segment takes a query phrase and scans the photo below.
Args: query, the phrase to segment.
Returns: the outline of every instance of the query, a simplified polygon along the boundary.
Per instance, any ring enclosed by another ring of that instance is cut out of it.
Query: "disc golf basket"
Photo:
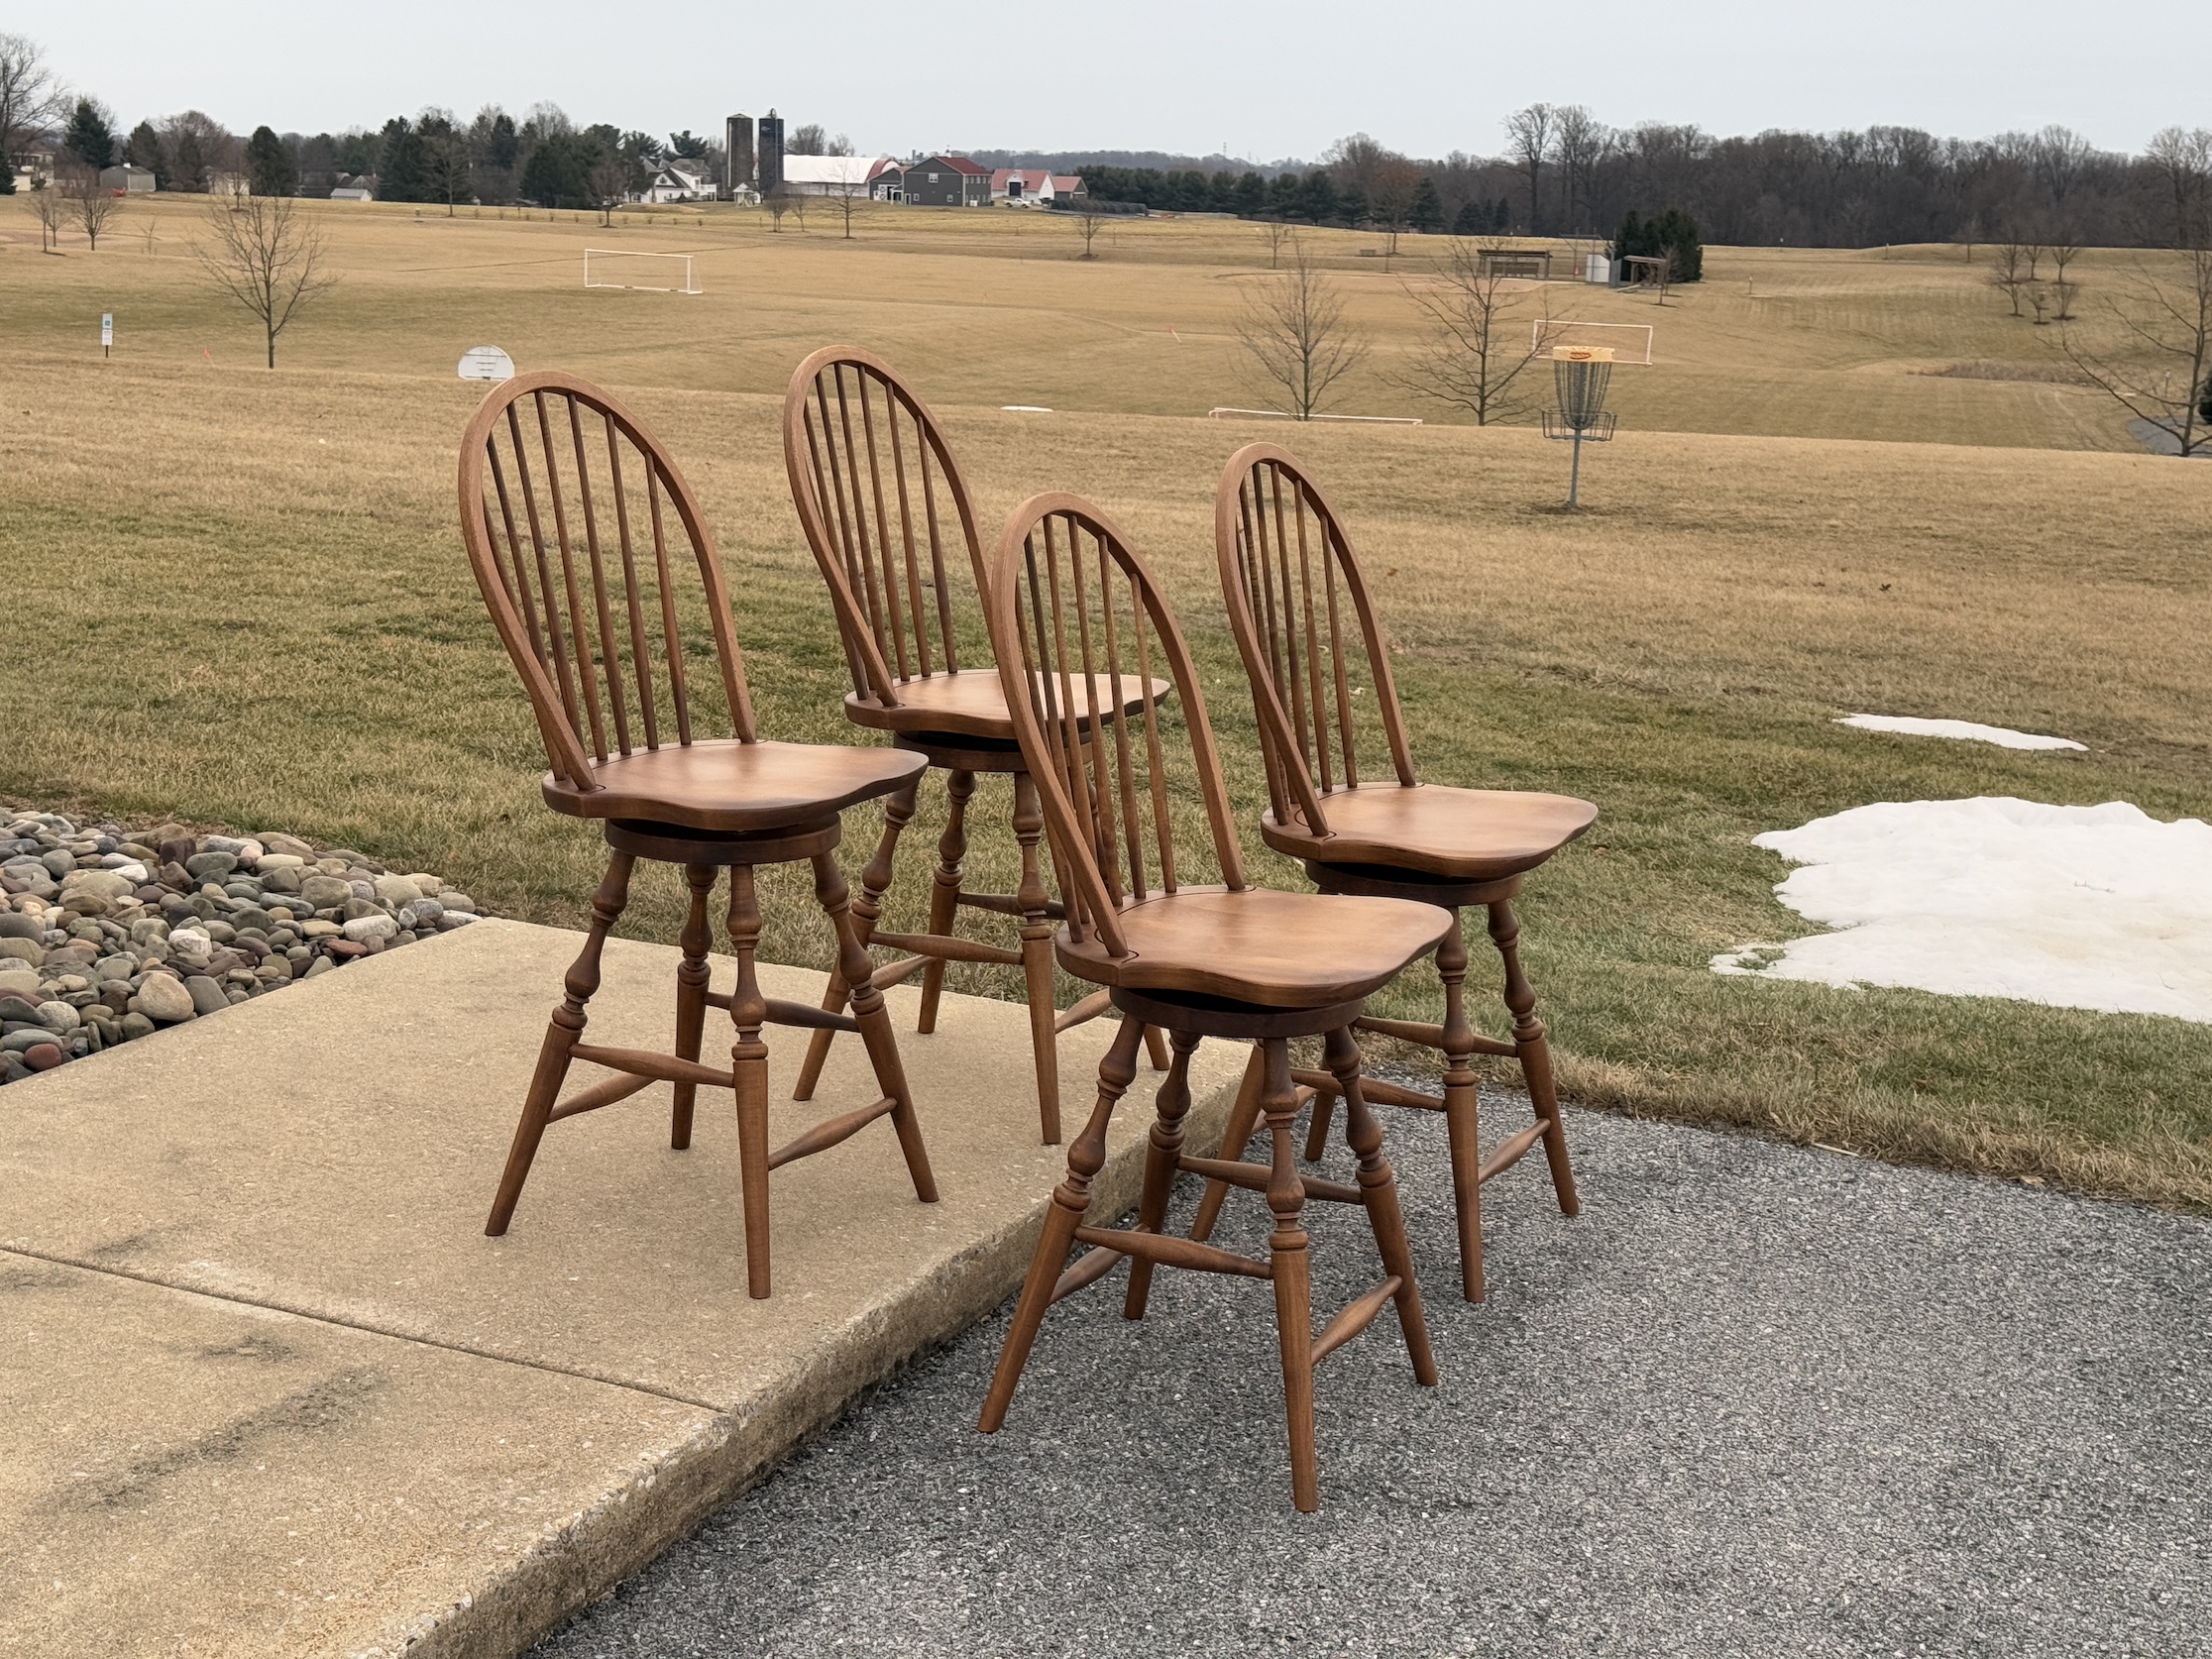
[[[1543,431],[1546,438],[1574,443],[1568,509],[1578,507],[1580,451],[1584,441],[1608,442],[1615,429],[1615,415],[1603,407],[1610,377],[1614,354],[1610,348],[1583,346],[1558,346],[1552,352],[1558,408],[1542,412]]]

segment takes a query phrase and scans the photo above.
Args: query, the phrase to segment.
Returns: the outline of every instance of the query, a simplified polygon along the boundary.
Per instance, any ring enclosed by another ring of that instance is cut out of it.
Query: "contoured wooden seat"
[[[917,808],[913,789],[886,798],[884,830],[854,907],[862,942],[909,953],[873,973],[878,989],[923,973],[919,1032],[934,1032],[946,960],[985,961],[1023,969],[1043,1142],[1061,1140],[1055,1036],[1098,1012],[1086,1002],[1061,1014],[1055,1005],[1051,940],[1060,914],[1037,859],[1044,824],[996,670],[985,660],[979,598],[988,592],[988,575],[965,481],[933,413],[887,363],[853,346],[830,346],[813,353],[793,372],[784,408],[784,448],[794,507],[831,599],[853,688],[843,701],[847,719],[892,734],[895,742],[947,774],[948,810],[924,933],[896,935],[878,930],[899,839]],[[967,808],[978,773],[1008,775],[1022,874],[1015,894],[973,893],[963,882]],[[1165,695],[1165,683],[1131,680],[1096,688],[1102,723]],[[962,909],[1007,917],[1019,923],[1018,949],[960,938],[953,930]],[[809,1097],[834,1033],[818,1032],[801,1072],[797,1098]],[[842,977],[830,985],[823,1007],[842,1006]],[[1167,1064],[1155,1037],[1154,1063]]]
[[[1088,1000],[1120,1010],[1123,1025],[1102,1064],[1096,1109],[1070,1149],[980,1420],[984,1433],[999,1429],[1047,1308],[1131,1260],[1125,1316],[1143,1317],[1154,1268],[1161,1265],[1272,1280],[1274,1291],[1295,1504],[1306,1511],[1319,1506],[1312,1382],[1315,1366],[1392,1303],[1419,1382],[1437,1381],[1392,1175],[1363,1090],[1354,1028],[1364,997],[1435,947],[1451,924],[1435,907],[1400,900],[1284,893],[1248,885],[1197,676],[1166,601],[1124,536],[1093,507],[1073,496],[1047,495],[1017,508],[998,546],[987,616],[1018,738],[1038,786],[1066,900],[1056,958],[1071,973],[1105,988]],[[1137,1227],[1122,1230],[1085,1222],[1112,1113],[1134,1076],[1139,1046],[1153,1028],[1168,1032],[1173,1059],[1159,1091]],[[1273,1144],[1270,1162],[1188,1157],[1181,1152],[1190,1056],[1206,1036],[1254,1043],[1239,1106],[1266,1117]],[[1362,1205],[1386,1276],[1314,1333],[1303,1205],[1313,1199]],[[1291,1135],[1299,1096],[1289,1064],[1288,1039],[1323,1035],[1326,1074],[1347,1103],[1347,1141],[1360,1162],[1357,1185],[1300,1176]],[[1275,1224],[1264,1260],[1163,1234],[1173,1179],[1182,1170],[1265,1194]],[[1156,703],[1101,724],[1097,674],[1153,680],[1156,668],[1170,681],[1189,739],[1185,752]],[[1177,817],[1202,820],[1205,834],[1178,834]],[[1209,852],[1218,880],[1192,881]],[[1065,1258],[1077,1243],[1091,1248],[1070,1267]]]
[[[1362,1018],[1357,1026],[1441,1050],[1447,1062],[1442,1096],[1383,1082],[1368,1083],[1369,1099],[1444,1113],[1449,1136],[1465,1297],[1479,1301],[1486,1295],[1480,1188],[1542,1142],[1560,1208],[1571,1217],[1580,1209],[1542,1024],[1519,958],[1512,901],[1526,875],[1593,825],[1599,810],[1587,801],[1548,793],[1466,789],[1424,783],[1416,777],[1384,640],[1353,547],[1339,519],[1298,462],[1279,446],[1258,442],[1232,456],[1217,488],[1216,546],[1222,590],[1259,718],[1271,803],[1260,825],[1268,845],[1299,859],[1322,892],[1417,899],[1447,911],[1452,919],[1436,958],[1446,997],[1442,1024]],[[1482,905],[1503,968],[1503,998],[1514,1025],[1510,1043],[1478,1035],[1467,1018],[1463,990],[1470,959],[1458,913]],[[1480,1052],[1517,1058],[1534,1107],[1536,1121],[1482,1159],[1474,1056]],[[1319,1157],[1338,1088],[1326,1072],[1299,1071],[1298,1082],[1316,1091],[1307,1157]],[[1362,778],[1356,730],[1379,725],[1388,763],[1381,778]],[[1242,1148],[1257,1119],[1240,1101],[1224,1147]],[[1202,1201],[1193,1238],[1204,1240],[1224,1195],[1216,1185]]]
[[[541,793],[551,809],[601,823],[611,853],[584,945],[551,1018],[486,1233],[504,1234],[547,1126],[620,1101],[661,1080],[673,1084],[672,1148],[689,1148],[698,1087],[729,1088],[735,1094],[749,1294],[770,1294],[768,1176],[773,1167],[831,1148],[888,1115],[920,1200],[938,1196],[882,995],[872,985],[834,853],[843,808],[912,788],[924,758],[892,749],[779,743],[758,737],[720,564],[697,501],[669,455],[610,394],[583,381],[543,372],[503,382],[484,400],[462,439],[459,485],[461,524],[472,568],[496,627],[526,690],[550,760]],[[676,1051],[672,1054],[583,1043],[607,935],[623,910],[639,857],[681,865],[691,894],[676,989]],[[764,997],[754,963],[762,923],[753,871],[761,865],[808,860],[845,971],[861,988],[845,1015]],[[864,1039],[882,1098],[817,1125],[779,1150],[767,1146],[767,1051],[760,1034],[767,1024],[855,1031]],[[708,904],[724,866],[731,872],[726,926],[740,969],[728,995],[710,989]],[[727,1010],[735,1037],[728,1070],[700,1061],[707,1008]],[[580,1059],[615,1074],[560,1100],[569,1065]],[[703,735],[693,699],[719,706],[726,736]],[[686,629],[713,638],[713,664],[691,662]]]

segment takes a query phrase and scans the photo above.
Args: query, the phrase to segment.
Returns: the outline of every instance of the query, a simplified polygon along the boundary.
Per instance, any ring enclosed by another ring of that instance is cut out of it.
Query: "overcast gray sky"
[[[196,106],[233,129],[339,130],[437,104],[467,115],[488,101],[518,112],[548,98],[582,122],[716,133],[724,114],[767,110],[847,133],[864,152],[930,147],[1219,151],[1265,160],[1311,156],[1355,129],[1415,155],[1498,151],[1500,117],[1528,101],[1581,102],[1616,126],[1647,119],[1695,123],[1714,133],[1903,124],[1965,137],[2061,122],[2106,148],[2134,150],[2162,125],[2212,126],[2212,7],[2201,0],[1584,0],[1578,5],[1479,0],[1123,1],[1119,4],[856,0],[828,5],[562,0],[387,0],[350,6],[225,0],[67,0],[0,11],[0,28],[44,41],[60,74],[111,104],[124,123]]]

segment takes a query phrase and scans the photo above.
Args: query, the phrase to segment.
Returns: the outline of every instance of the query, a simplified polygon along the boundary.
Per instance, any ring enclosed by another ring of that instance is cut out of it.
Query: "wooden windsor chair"
[[[853,688],[843,705],[853,724],[891,733],[893,743],[947,773],[948,810],[923,934],[892,934],[878,929],[901,835],[917,810],[914,788],[887,797],[883,830],[853,906],[862,942],[908,953],[872,974],[878,990],[922,972],[919,1032],[934,1032],[947,960],[1021,967],[1029,1011],[1043,1142],[1061,1141],[1056,1035],[1106,1012],[1102,994],[1056,1010],[1051,940],[1063,911],[1045,883],[1038,855],[1044,820],[995,669],[970,654],[988,638],[959,637],[963,600],[974,621],[989,582],[970,498],[956,461],[930,409],[883,360],[856,348],[833,345],[811,354],[793,374],[784,408],[785,458],[794,506],[831,598]],[[977,893],[965,888],[966,813],[979,774],[1005,774],[1012,789],[1011,826],[1020,848],[1021,873],[1016,894]],[[952,931],[962,909],[1014,918],[1021,928],[1018,949],[966,939]],[[835,1033],[824,1028],[812,1039],[795,1097],[809,1098]],[[1133,685],[1126,706],[1133,710],[1165,693],[1166,684]],[[847,984],[839,974],[827,990],[824,1009],[841,1008]],[[1150,1053],[1157,1069],[1168,1062],[1156,1033]]]
[[[1040,788],[1049,834],[1067,885],[1056,957],[1074,975],[1102,987],[1124,1022],[1101,1066],[1096,1108],[1069,1150],[1067,1178],[1056,1189],[979,1423],[984,1433],[999,1429],[1043,1317],[1051,1303],[1101,1278],[1125,1257],[1133,1263],[1124,1315],[1143,1317],[1155,1267],[1167,1266],[1272,1280],[1278,1327],[1294,1499],[1302,1511],[1319,1506],[1312,1389],[1315,1366],[1392,1303],[1419,1382],[1437,1381],[1391,1169],[1364,1095],[1354,1027],[1365,997],[1435,947],[1450,924],[1435,908],[1396,900],[1284,893],[1248,885],[1198,679],[1167,602],[1126,538],[1094,508],[1073,496],[1043,495],[1011,517],[998,549],[987,617],[1017,735]],[[1084,1220],[1112,1113],[1133,1078],[1140,1040],[1149,1027],[1169,1033],[1173,1058],[1159,1091],[1136,1228],[1093,1227]],[[1181,1150],[1191,1054],[1206,1036],[1255,1043],[1241,1101],[1266,1118],[1272,1141],[1270,1162],[1187,1157]],[[1315,1199],[1362,1205],[1386,1276],[1313,1333],[1304,1204]],[[1356,1185],[1299,1174],[1292,1138],[1297,1099],[1287,1041],[1324,1035],[1328,1076],[1347,1102],[1346,1138],[1360,1164]],[[1162,1233],[1174,1175],[1186,1170],[1264,1194],[1274,1219],[1267,1257],[1254,1258]],[[1179,701],[1193,778],[1170,778],[1170,757],[1184,753],[1153,703],[1108,721],[1111,706],[1096,688],[1154,677],[1156,654]],[[1211,845],[1177,841],[1176,798],[1200,807]],[[1211,850],[1220,881],[1193,885],[1185,873]],[[1091,1247],[1069,1267],[1074,1244]]]
[[[460,459],[460,515],[471,564],[498,632],[526,688],[549,759],[541,794],[554,811],[601,822],[611,852],[583,946],[551,1018],[486,1233],[504,1234],[547,1126],[626,1099],[658,1080],[673,1084],[672,1148],[687,1150],[700,1086],[735,1093],[749,1294],[770,1295],[769,1171],[834,1146],[888,1115],[920,1201],[938,1196],[889,1019],[849,914],[847,888],[834,856],[844,807],[911,789],[924,760],[892,749],[781,743],[758,737],[719,560],[694,495],[666,451],[610,394],[583,381],[543,372],[503,382],[468,424]],[[675,1054],[583,1043],[607,934],[623,911],[638,858],[682,866],[691,893],[676,988]],[[753,872],[761,865],[808,861],[845,972],[861,987],[846,1015],[764,996],[754,966],[762,921]],[[767,1146],[767,1025],[856,1031],[863,1039],[882,1098],[813,1127],[779,1150]],[[726,926],[739,970],[729,995],[710,990],[708,903],[725,866],[731,874]],[[700,1062],[707,1008],[727,1010],[735,1035],[728,1070]],[[719,693],[730,737],[704,736],[691,707],[695,692],[706,705]],[[558,1096],[571,1063],[580,1059],[615,1073],[562,1101]],[[714,670],[692,672],[709,640]]]
[[[1278,446],[1257,442],[1230,458],[1217,490],[1216,546],[1223,592],[1258,713],[1271,802],[1260,828],[1269,846],[1299,859],[1322,892],[1419,900],[1446,911],[1453,920],[1435,957],[1446,1001],[1441,1025],[1362,1017],[1356,1027],[1443,1051],[1446,1065],[1441,1096],[1375,1079],[1366,1084],[1369,1100],[1444,1113],[1448,1135],[1465,1297],[1478,1302],[1486,1296],[1481,1188],[1542,1143],[1560,1209],[1574,1217],[1579,1204],[1542,1023],[1518,953],[1519,925],[1511,905],[1527,874],[1594,824],[1599,810],[1587,801],[1546,793],[1462,789],[1417,780],[1384,641],[1359,564],[1341,521],[1298,462]],[[1502,997],[1513,1024],[1509,1043],[1476,1033],[1465,1010],[1468,949],[1459,912],[1482,905],[1503,971]],[[1534,1107],[1535,1120],[1482,1158],[1475,1054],[1515,1057]],[[1339,1087],[1329,1072],[1300,1070],[1294,1076],[1315,1094],[1307,1158],[1319,1157]],[[1380,726],[1388,764],[1381,780],[1361,777],[1356,728]],[[1202,1198],[1193,1238],[1204,1240],[1225,1194],[1217,1185]],[[1242,1148],[1256,1116],[1240,1101],[1224,1146]]]

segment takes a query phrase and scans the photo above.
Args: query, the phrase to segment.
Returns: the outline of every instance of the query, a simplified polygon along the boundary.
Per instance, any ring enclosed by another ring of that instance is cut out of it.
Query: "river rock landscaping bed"
[[[0,1083],[8,1083],[330,971],[349,961],[470,925],[481,914],[473,900],[429,873],[398,873],[351,848],[319,849],[294,836],[198,834],[173,824],[136,830],[108,822],[85,829],[55,813],[13,814],[0,807]]]

